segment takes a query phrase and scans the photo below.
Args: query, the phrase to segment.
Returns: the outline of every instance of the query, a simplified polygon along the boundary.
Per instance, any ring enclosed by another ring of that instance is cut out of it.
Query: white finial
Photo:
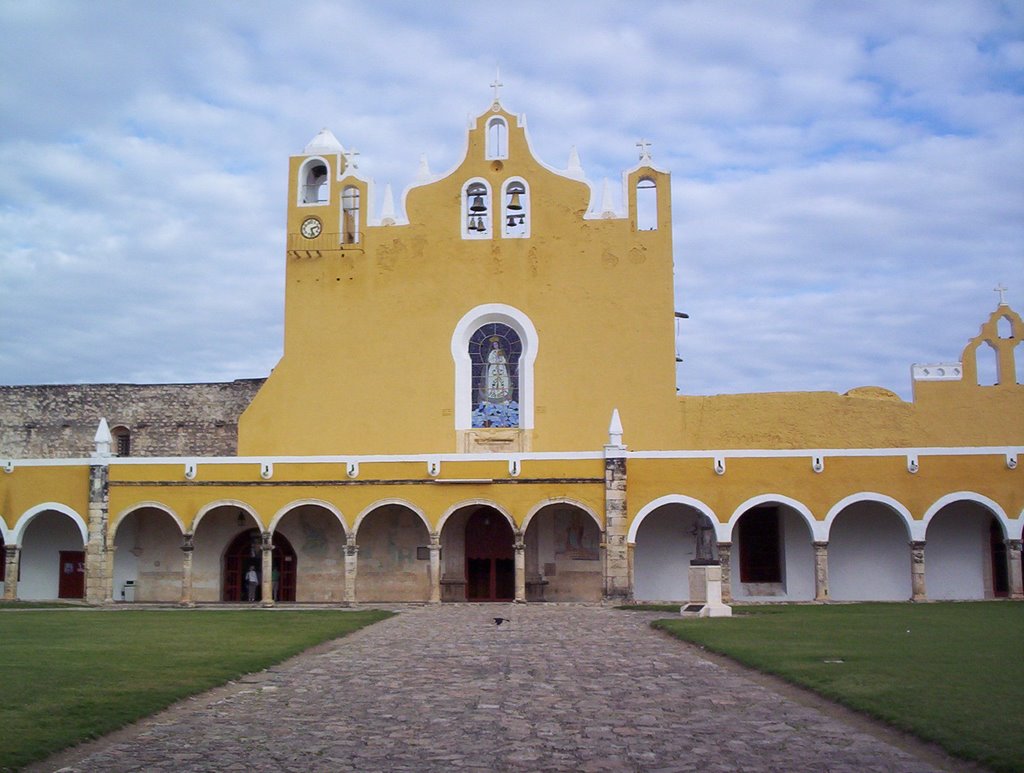
[[[640,150],[639,160],[642,162],[647,161],[651,161],[650,149],[651,143],[645,139],[641,138],[639,142],[635,143]]]
[[[500,68],[496,66],[496,76],[494,81],[490,85],[494,90],[494,102],[497,103],[499,102],[499,92],[500,88],[504,85],[500,80]]]
[[[992,291],[999,293],[1000,298],[998,306],[1003,306],[1007,305],[1005,298],[1005,293],[1007,292],[1008,288],[1001,283]]]
[[[359,168],[356,158],[361,154],[353,147],[351,150],[344,152],[348,167],[354,170]]]
[[[304,148],[304,154],[335,153],[339,153],[344,152],[341,144],[329,128],[324,127],[320,131]]]
[[[608,179],[604,177],[603,184],[601,206],[601,214],[602,218],[611,218],[615,216],[615,212],[611,192],[610,184]]]
[[[429,180],[433,177],[427,160],[426,154],[420,154],[419,165],[416,177],[417,182],[424,182]]]
[[[575,175],[582,175],[583,171],[577,149],[574,144],[570,149],[567,172],[570,174]]]
[[[394,199],[391,184],[389,183],[385,185],[384,194],[384,198],[381,213],[381,226],[394,225],[396,221],[395,212]]]
[[[94,437],[95,449],[93,456],[98,457],[111,457],[111,452],[112,436],[105,418],[101,418],[96,432]]]
[[[617,407],[613,411],[608,429],[609,437],[608,445],[613,446],[622,447],[623,428]]]

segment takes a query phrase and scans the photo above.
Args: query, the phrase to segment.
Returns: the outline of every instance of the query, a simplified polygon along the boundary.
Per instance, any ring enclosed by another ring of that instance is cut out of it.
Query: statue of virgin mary
[[[492,338],[490,351],[488,352],[482,398],[485,402],[494,403],[506,403],[512,398],[512,387],[507,358],[505,352],[501,349],[499,340]]]

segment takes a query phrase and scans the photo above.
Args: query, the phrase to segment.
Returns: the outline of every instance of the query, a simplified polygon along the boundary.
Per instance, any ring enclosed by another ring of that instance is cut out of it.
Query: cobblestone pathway
[[[540,771],[935,771],[935,757],[927,762],[884,742],[869,732],[764,687],[734,667],[719,665],[648,627],[649,614],[623,612],[596,605],[466,605],[410,607],[398,616],[236,683],[183,703],[93,747],[64,771],[233,771],[378,771],[517,770]],[[511,619],[496,627],[494,617]]]

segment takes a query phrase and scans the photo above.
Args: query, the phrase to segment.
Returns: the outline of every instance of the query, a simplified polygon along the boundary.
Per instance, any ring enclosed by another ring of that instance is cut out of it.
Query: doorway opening
[[[470,601],[509,601],[515,598],[514,536],[511,526],[501,514],[490,508],[484,507],[473,513],[467,521],[465,535],[466,585],[466,598]]]
[[[253,600],[262,601],[262,536],[259,529],[253,528],[241,532],[236,536],[224,553],[222,600],[228,602],[249,601],[245,577],[251,567],[256,573],[257,581]],[[275,601],[295,601],[297,567],[296,554],[287,538],[275,532],[272,538],[272,569],[276,578],[276,594]]]

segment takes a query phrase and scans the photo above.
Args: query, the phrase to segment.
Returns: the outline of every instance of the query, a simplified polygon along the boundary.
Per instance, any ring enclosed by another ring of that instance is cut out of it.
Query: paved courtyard
[[[913,744],[900,749],[867,723],[853,722],[743,672],[737,667],[706,660],[698,651],[647,627],[652,614],[619,611],[599,605],[464,605],[407,607],[398,616],[297,657],[281,665],[180,704],[114,736],[52,761],[68,771],[262,771],[442,771],[467,769],[485,771],[932,771],[959,767],[932,753],[923,755]],[[509,619],[499,626],[494,617]]]

